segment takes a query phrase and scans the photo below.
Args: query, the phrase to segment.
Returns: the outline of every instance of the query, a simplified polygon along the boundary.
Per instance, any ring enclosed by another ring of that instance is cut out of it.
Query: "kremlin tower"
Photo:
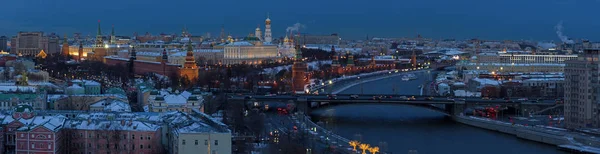
[[[353,54],[348,51],[347,54],[348,54],[347,63],[347,67],[351,68],[355,66],[354,62],[354,58]]]
[[[98,27],[96,39],[95,44],[96,46],[94,47],[100,48],[104,47],[103,44],[103,37],[101,32],[100,19],[98,22]]]
[[[78,62],[82,62],[81,61],[83,57],[83,45],[80,43],[78,51],[78,57],[76,61]]]
[[[93,51],[93,57],[86,57],[89,59],[101,61],[103,58],[103,57],[107,55],[107,49],[104,44],[103,39],[103,37],[101,31],[100,21],[98,21],[98,27],[96,39],[95,45]]]
[[[62,47],[62,55],[67,56],[69,56],[69,46],[67,37],[65,34]]]
[[[412,52],[411,59],[411,63],[413,68],[416,68],[417,67],[417,63],[416,54],[414,50]]]
[[[299,44],[296,47],[296,52],[295,61],[292,67],[292,89],[293,93],[300,94],[301,94],[305,93],[304,88],[306,81],[305,76],[306,76],[305,72],[307,71],[307,66],[302,60],[302,52]]]
[[[163,74],[167,74],[166,71],[166,65],[168,62],[168,57],[166,49],[163,49],[162,56],[161,65],[163,68]]]
[[[271,21],[269,17],[268,16],[265,22],[265,34],[264,41],[267,43],[271,43],[272,41],[271,23]]]
[[[116,44],[116,38],[114,29],[114,25],[113,24],[110,38],[110,44]]]
[[[187,77],[190,81],[194,82],[198,77],[198,67],[197,67],[193,52],[193,49],[191,39],[190,39],[187,46],[187,51],[184,64],[180,69],[180,76],[183,77]],[[165,54],[167,53],[166,52],[162,54]],[[163,59],[164,59],[164,55],[163,55]]]
[[[332,57],[332,65],[331,63],[332,72],[336,74],[341,74],[341,66],[339,61],[339,57],[335,51],[335,48],[332,44],[331,51],[333,56]]]

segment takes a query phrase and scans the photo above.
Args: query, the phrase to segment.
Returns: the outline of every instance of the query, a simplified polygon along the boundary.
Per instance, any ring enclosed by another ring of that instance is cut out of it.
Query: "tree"
[[[367,150],[370,152],[372,153],[370,154],[377,154],[375,153],[379,152],[379,147],[372,147]]]
[[[10,68],[5,66],[3,70],[3,76],[5,81],[7,81],[11,79],[10,72]]]
[[[353,151],[356,151],[356,147],[361,144],[360,143],[360,142],[353,140],[349,142],[349,145],[353,147]]]
[[[370,147],[370,145],[368,144],[363,144],[365,143],[361,144],[360,143],[359,147],[362,151],[362,154],[366,154],[366,149],[367,151]]]

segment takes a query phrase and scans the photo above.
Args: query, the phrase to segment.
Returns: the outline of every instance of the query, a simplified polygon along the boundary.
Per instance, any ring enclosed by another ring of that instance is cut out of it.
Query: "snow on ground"
[[[287,70],[291,70],[292,65],[286,65],[284,66],[279,66],[271,68],[265,68],[262,73],[267,74],[273,75],[276,74],[282,70],[286,69]],[[319,69],[318,64],[319,66],[319,62],[322,64],[320,65],[331,64],[331,60],[324,60],[326,61],[318,61],[308,62],[307,65],[309,69],[312,68],[312,70],[317,70]]]

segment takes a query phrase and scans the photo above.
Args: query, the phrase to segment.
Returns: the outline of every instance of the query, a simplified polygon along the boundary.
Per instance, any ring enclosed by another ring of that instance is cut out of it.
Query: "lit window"
[[[182,140],[182,145],[185,145],[185,140]]]

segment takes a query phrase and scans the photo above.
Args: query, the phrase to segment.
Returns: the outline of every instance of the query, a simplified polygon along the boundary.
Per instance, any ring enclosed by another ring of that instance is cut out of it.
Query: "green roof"
[[[110,88],[106,90],[105,91],[106,94],[119,94],[126,95],[126,93],[123,89],[114,87],[112,88]]]
[[[191,101],[195,101],[200,100],[195,96],[191,96],[187,99]]]
[[[0,94],[0,101],[9,101],[13,98],[18,98],[20,100],[32,100],[36,99],[41,95],[35,94],[16,94],[12,93],[14,94]]]
[[[203,93],[202,92],[200,89],[194,89],[191,93],[195,95],[199,95]]]
[[[33,112],[33,108],[31,106],[27,105],[18,105],[15,110],[15,112],[25,112],[25,111],[29,112]]]
[[[252,36],[250,37],[245,37],[244,40],[249,41],[259,41],[261,40],[257,37]]]

